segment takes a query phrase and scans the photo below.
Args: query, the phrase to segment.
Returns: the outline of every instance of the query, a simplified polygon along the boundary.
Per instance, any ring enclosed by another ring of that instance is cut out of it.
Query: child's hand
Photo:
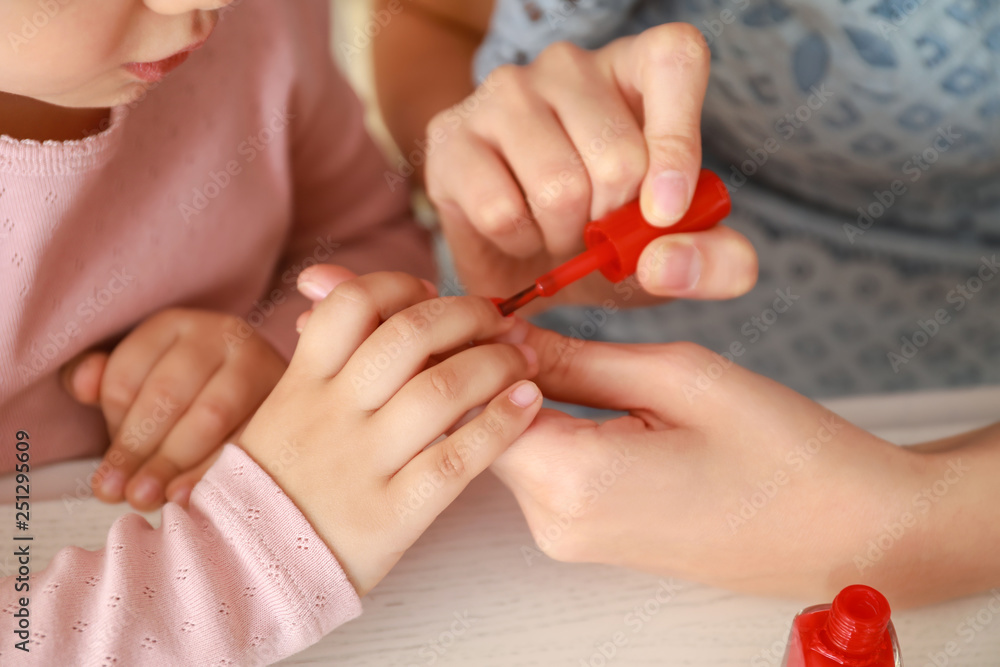
[[[844,585],[866,581],[907,605],[928,591],[914,590],[912,576],[923,572],[929,523],[914,498],[950,475],[948,462],[892,445],[851,424],[795,392],[693,344],[629,346],[573,341],[533,328],[526,339],[538,352],[541,368],[536,380],[547,397],[631,413],[600,424],[544,409],[522,438],[492,467],[515,494],[542,551],[559,560],[617,564],[748,592],[827,600]],[[869,540],[886,547],[882,534],[896,529],[885,557],[870,555]],[[952,596],[970,591],[967,578]],[[901,528],[907,511],[918,521]]]
[[[280,378],[286,364],[274,349],[256,334],[246,338],[238,328],[239,321],[234,316],[199,310],[169,309],[150,317],[118,344],[110,354],[102,352],[86,352],[64,366],[64,386],[79,401],[102,408],[112,442],[91,482],[96,497],[112,504],[126,499],[137,509],[147,511],[161,506],[165,498],[185,505],[191,489],[208,466],[210,453],[220,448],[253,413]]]
[[[479,297],[437,298],[425,282],[404,274],[378,273],[342,282],[311,312],[288,370],[244,431],[238,442],[270,474],[298,506],[342,564],[360,596],[376,585],[440,512],[530,424],[542,404],[537,386],[523,380],[537,372],[537,362],[531,348],[497,343],[469,345],[505,334],[515,323],[500,316],[492,303]],[[487,403],[486,410],[438,442],[470,410]]]
[[[597,51],[586,51],[564,42],[548,47],[531,65],[499,67],[467,102],[439,114],[429,123],[426,180],[429,196],[437,207],[460,274],[472,293],[504,297],[529,285],[538,275],[583,249],[583,225],[641,195],[645,217],[664,227],[677,221],[689,206],[701,165],[700,114],[709,71],[709,50],[695,27],[679,23],[657,26],[637,36],[620,39]],[[641,285],[652,295],[711,299],[730,298],[747,292],[756,281],[756,256],[747,239],[727,227],[719,227],[706,232],[663,237],[651,243],[642,256],[637,274]],[[611,286],[597,274],[567,289],[561,300],[580,303],[610,297]]]

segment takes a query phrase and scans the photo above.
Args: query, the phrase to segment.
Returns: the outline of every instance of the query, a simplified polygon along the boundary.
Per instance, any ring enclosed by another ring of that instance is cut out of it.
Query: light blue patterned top
[[[589,49],[660,23],[685,20],[701,29],[712,51],[712,71],[702,119],[706,162],[731,186],[735,212],[727,223],[751,237],[761,257],[761,282],[748,297],[724,304],[686,303],[611,317],[591,335],[579,334],[587,309],[564,309],[545,319],[547,325],[586,337],[638,341],[694,340],[722,352],[737,340],[748,348],[739,362],[814,396],[1000,382],[1000,276],[991,275],[991,256],[1000,253],[1000,0],[675,0],[498,0],[491,29],[475,60],[475,77],[480,80],[501,63],[527,63],[553,41],[569,40]],[[784,288],[800,297],[765,330],[755,323]],[[920,325],[943,310],[948,320],[921,346]]]

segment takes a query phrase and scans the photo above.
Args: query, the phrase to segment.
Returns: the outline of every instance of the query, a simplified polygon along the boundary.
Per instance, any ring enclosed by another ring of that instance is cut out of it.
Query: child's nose
[[[198,10],[213,10],[222,8],[232,3],[235,0],[144,0],[144,4],[151,10],[157,13],[167,15],[176,15]]]

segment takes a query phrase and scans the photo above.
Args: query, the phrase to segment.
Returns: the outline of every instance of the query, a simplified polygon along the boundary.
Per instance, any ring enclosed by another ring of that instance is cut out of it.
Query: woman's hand
[[[499,67],[467,101],[438,114],[428,125],[427,192],[438,210],[462,280],[472,293],[504,297],[531,284],[536,277],[582,250],[583,225],[640,196],[645,217],[654,224],[668,226],[679,220],[689,207],[701,165],[700,115],[709,72],[709,51],[701,35],[694,26],[678,23],[654,27],[635,37],[622,38],[597,51],[586,51],[563,41],[548,48],[530,65]],[[757,280],[756,254],[746,238],[727,227],[719,227],[705,232],[665,236],[650,243],[641,257],[637,276],[647,295],[630,306],[671,297],[723,299],[745,294]],[[565,302],[598,302],[611,295],[612,286],[598,274],[569,288],[559,299]]]
[[[559,560],[609,563],[676,576],[746,592],[827,600],[844,585],[865,581],[885,591],[896,605],[960,595],[989,583],[984,575],[973,585],[968,571],[953,572],[953,553],[933,562],[931,544],[953,512],[983,512],[986,508],[966,496],[971,489],[967,458],[951,451],[935,456],[913,452],[881,440],[795,392],[694,344],[616,345],[571,340],[521,324],[510,339],[527,341],[540,355],[540,372],[536,379],[546,397],[629,413],[600,424],[544,409],[529,430],[492,467],[515,494],[541,551]]]

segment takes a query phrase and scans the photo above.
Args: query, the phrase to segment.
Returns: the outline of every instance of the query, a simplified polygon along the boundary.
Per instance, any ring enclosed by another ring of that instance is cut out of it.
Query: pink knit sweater
[[[294,291],[297,271],[317,261],[339,263],[360,272],[392,267],[428,276],[432,266],[426,238],[409,216],[405,191],[385,185],[387,168],[364,129],[361,106],[329,60],[327,0],[246,0],[227,10],[208,44],[139,102],[113,110],[110,128],[80,141],[36,143],[0,137],[0,433],[0,474],[15,469],[14,434],[23,430],[31,436],[31,465],[102,454],[109,443],[101,412],[76,404],[58,385],[58,368],[82,350],[116,341],[155,312],[173,305],[237,313],[288,357],[295,345],[294,319],[310,305]],[[0,664],[239,665],[272,662],[300,650],[361,611],[359,600],[332,554],[290,500],[240,448],[230,445],[194,492],[189,513],[168,504],[158,531],[134,514],[117,521],[102,552],[64,549],[46,570],[32,575],[29,592],[16,593],[14,580],[0,581]],[[31,633],[28,653],[13,648],[19,597],[30,597]]]

